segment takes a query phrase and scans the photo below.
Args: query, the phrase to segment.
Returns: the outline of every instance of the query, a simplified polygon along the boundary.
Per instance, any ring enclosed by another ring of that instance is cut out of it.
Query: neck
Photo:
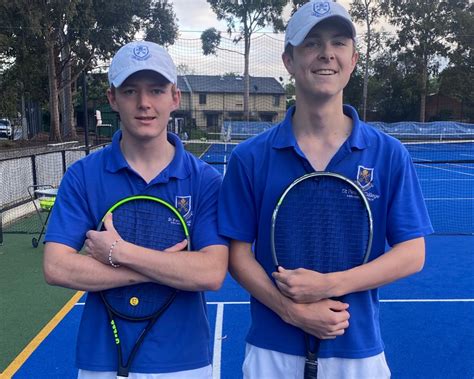
[[[297,99],[295,112],[293,116],[293,128],[296,135],[301,134],[306,134],[317,135],[323,137],[328,135],[341,134],[345,134],[352,124],[352,120],[343,113],[342,98],[340,101],[324,102],[321,101],[316,104],[308,104],[308,102],[302,101],[302,102]]]
[[[126,134],[122,134],[122,139],[120,143],[121,150],[128,164],[148,182],[154,178],[166,167],[167,167],[174,157],[175,147],[167,140],[165,132],[163,139],[138,140],[131,138],[127,138]]]

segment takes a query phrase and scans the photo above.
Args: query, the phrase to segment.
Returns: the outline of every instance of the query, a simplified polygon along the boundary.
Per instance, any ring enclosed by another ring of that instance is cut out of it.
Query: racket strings
[[[324,273],[344,270],[362,264],[369,239],[369,216],[362,200],[352,188],[346,183],[330,177],[320,178],[316,177],[307,179],[297,184],[288,191],[280,205],[275,225],[275,251],[280,265],[286,268],[293,269],[301,267],[318,271]]]
[[[186,239],[186,234],[183,226],[177,216],[167,206],[155,201],[138,199],[125,203],[113,211],[113,220],[114,226],[123,240],[143,247],[162,251]],[[143,283],[103,291],[103,295],[111,308],[125,318],[150,318],[163,308],[175,293],[177,289],[156,283]]]

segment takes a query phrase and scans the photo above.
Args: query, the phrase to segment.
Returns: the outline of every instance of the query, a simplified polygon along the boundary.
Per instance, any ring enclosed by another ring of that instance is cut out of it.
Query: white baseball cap
[[[344,22],[348,26],[348,30],[351,32],[351,36],[355,41],[356,35],[356,30],[350,16],[344,7],[338,3],[331,1],[310,1],[297,10],[290,19],[286,28],[285,39],[285,48],[289,43],[294,46],[299,46],[304,40],[313,27],[322,21],[331,18],[336,18]]]
[[[154,71],[162,75],[173,84],[177,84],[177,74],[175,65],[169,53],[161,46],[155,43],[147,41],[135,41],[122,46],[115,55],[112,60],[108,73],[109,83],[115,87],[120,87],[125,80],[131,75],[139,71],[146,70]]]

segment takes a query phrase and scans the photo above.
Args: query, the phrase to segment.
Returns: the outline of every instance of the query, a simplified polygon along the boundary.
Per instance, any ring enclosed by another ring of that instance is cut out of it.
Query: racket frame
[[[117,372],[117,379],[128,378],[131,364],[135,356],[145,337],[152,328],[161,315],[167,310],[177,296],[178,290],[176,289],[170,296],[160,309],[151,315],[143,317],[129,317],[111,307],[105,298],[103,291],[99,291],[100,296],[107,312],[114,339],[115,344],[117,348],[118,365]],[[115,320],[116,316],[127,321],[135,322],[148,321],[148,323],[137,338],[124,366],[123,357],[120,338]],[[120,200],[110,207],[101,220],[97,228],[99,232],[102,228],[103,224],[107,215],[128,202],[138,200],[146,200],[156,202],[167,208],[178,218],[183,229],[185,237],[187,241],[187,250],[191,251],[189,229],[185,220],[176,208],[164,200],[157,197],[146,195],[134,195]]]
[[[329,172],[312,172],[299,177],[288,186],[280,197],[272,213],[271,226],[271,233],[270,237],[271,241],[271,251],[274,264],[277,270],[279,267],[275,244],[275,229],[279,210],[287,194],[296,186],[301,182],[315,177],[332,177],[343,181],[349,185],[352,189],[356,191],[363,203],[367,212],[369,227],[369,236],[366,250],[364,253],[364,258],[361,264],[365,264],[368,261],[372,247],[373,237],[373,218],[369,202],[364,192],[355,182],[340,174]]]
[[[277,271],[279,266],[276,252],[275,241],[275,229],[279,210],[287,194],[296,186],[303,181],[313,178],[320,177],[332,177],[341,180],[350,186],[358,194],[364,205],[367,215],[369,225],[369,235],[366,249],[363,260],[361,264],[365,264],[368,261],[372,247],[373,237],[373,218],[369,202],[363,190],[355,182],[340,174],[323,171],[318,172],[312,172],[299,177],[288,186],[280,197],[273,211],[271,223],[271,249],[273,261]],[[320,340],[316,336],[315,346],[313,350],[310,347],[310,335],[304,332],[306,351],[304,374],[304,379],[316,379],[317,377],[318,366],[317,355],[319,348]]]

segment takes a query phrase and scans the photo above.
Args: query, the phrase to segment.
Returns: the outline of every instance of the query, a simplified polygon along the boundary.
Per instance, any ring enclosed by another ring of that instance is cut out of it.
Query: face
[[[354,42],[341,26],[334,22],[321,22],[312,29],[301,45],[294,47],[292,56],[286,51],[283,55],[283,61],[289,73],[294,77],[297,91],[300,95],[327,99],[333,97],[342,97],[342,91],[347,84],[355,67],[358,57],[354,47]]]
[[[121,86],[113,89],[109,89],[107,93],[110,105],[115,111],[119,112],[122,123],[124,136],[140,139],[162,138],[166,139],[166,131],[170,113],[179,107],[180,97],[180,93],[178,89],[159,74],[151,71],[140,71],[127,78]]]

